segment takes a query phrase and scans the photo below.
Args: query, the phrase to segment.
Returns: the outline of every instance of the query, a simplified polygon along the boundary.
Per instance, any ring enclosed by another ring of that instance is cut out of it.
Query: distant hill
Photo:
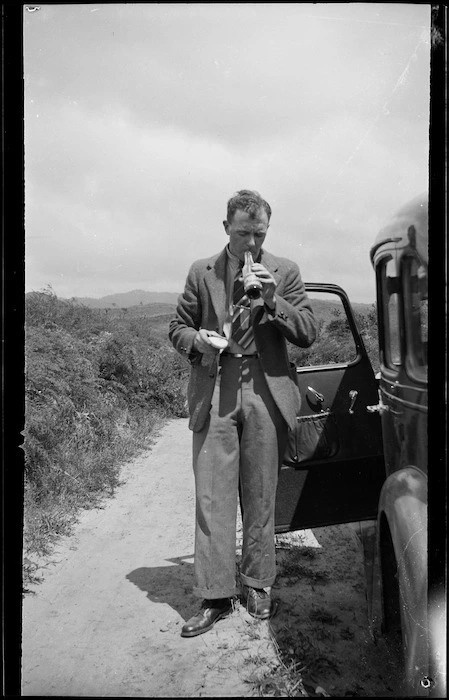
[[[89,308],[96,309],[129,309],[133,307],[133,315],[144,315],[153,316],[174,313],[179,294],[168,292],[152,292],[141,290],[133,290],[128,292],[112,294],[98,298],[86,297],[73,297],[72,300]],[[341,304],[335,297],[335,302],[328,300],[317,299],[312,297],[312,307],[322,315],[331,317],[331,309],[336,308],[341,308]],[[351,306],[355,312],[364,315],[372,308],[372,304],[351,302]]]
[[[109,316],[111,318],[119,317],[136,318],[154,318],[156,323],[168,322],[174,315],[176,311],[176,304],[165,304],[153,303],[155,304],[137,305],[130,307],[115,307],[111,309],[108,307],[104,310]]]
[[[79,303],[90,308],[128,308],[134,306],[153,304],[165,304],[176,305],[179,294],[167,292],[152,292],[141,290],[133,290],[129,292],[113,294],[98,298],[84,297],[75,297],[74,300]]]
[[[171,316],[175,313],[179,295],[177,292],[148,292],[142,289],[133,289],[132,291],[115,294],[109,294],[103,297],[71,297],[71,301],[86,306],[91,309],[108,309],[112,312],[118,312],[124,309],[132,309],[131,316]],[[336,302],[312,297],[311,300],[313,309],[327,320],[331,320],[333,316],[332,311],[337,308],[341,310],[341,303],[335,298]],[[372,309],[373,305],[359,302],[351,302],[351,306],[355,312],[364,316]],[[26,296],[39,293],[37,292],[28,292]]]

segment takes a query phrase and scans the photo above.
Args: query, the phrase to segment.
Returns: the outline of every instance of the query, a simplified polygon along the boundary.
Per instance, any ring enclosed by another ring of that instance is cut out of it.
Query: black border
[[[428,600],[430,608],[447,595],[447,403],[446,398],[447,376],[447,320],[446,316],[447,290],[447,178],[446,170],[447,158],[447,128],[446,124],[447,82],[447,7],[441,4],[431,6],[431,70],[429,180],[429,300],[428,432],[428,501],[429,505],[428,534]],[[430,696],[443,697],[437,684]],[[431,659],[430,678],[433,672]]]
[[[3,674],[2,694],[6,697],[20,695],[21,669],[22,564],[23,477],[24,469],[24,458],[22,448],[24,415],[24,197],[23,56],[23,5],[7,3],[2,5],[2,93],[3,101],[2,124],[2,170],[3,174],[2,201],[2,333],[3,347],[2,366],[3,370],[2,415],[3,448],[2,454],[2,568],[3,652],[2,656]]]
[[[3,676],[2,693],[4,697],[20,696],[21,674],[22,556],[23,485],[23,452],[21,448],[24,417],[24,251],[24,162],[23,127],[24,106],[23,93],[23,20],[24,4],[5,2],[2,6],[2,86],[3,107],[2,118],[2,171],[4,175],[2,191],[2,353],[3,384],[2,401],[2,552]],[[446,165],[447,161],[446,88],[447,7],[443,4],[432,5],[431,95],[430,100],[429,262],[431,281],[429,292],[429,444],[429,591],[431,598],[443,589],[446,596],[447,560],[447,466],[446,343],[447,327],[446,323],[447,197]]]

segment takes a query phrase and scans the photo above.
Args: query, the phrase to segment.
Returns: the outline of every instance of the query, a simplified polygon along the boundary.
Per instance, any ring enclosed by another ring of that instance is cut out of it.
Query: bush
[[[355,359],[356,355],[354,340],[347,319],[338,310],[333,310],[331,321],[317,314],[318,322],[318,330],[316,340],[310,348],[301,348],[289,344],[288,348],[290,360],[298,366],[316,366],[350,361]],[[354,312],[355,320],[360,334],[363,340],[374,371],[378,372],[380,365],[379,360],[376,307],[374,303],[365,314]]]
[[[26,295],[25,428],[24,434],[25,470],[25,550],[27,554],[48,552],[56,536],[67,531],[80,508],[92,506],[105,494],[112,493],[119,482],[120,464],[150,444],[155,427],[165,418],[185,416],[185,384],[188,368],[169,343],[166,329],[157,333],[153,344],[151,334],[151,321],[139,325],[135,319],[111,318],[105,311],[85,308],[72,302],[60,300],[50,290]]]

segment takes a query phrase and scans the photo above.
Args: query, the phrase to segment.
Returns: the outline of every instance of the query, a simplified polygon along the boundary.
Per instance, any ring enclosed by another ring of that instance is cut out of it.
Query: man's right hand
[[[210,344],[209,337],[213,336],[218,337],[222,337],[214,331],[207,330],[201,328],[197,333],[194,339],[193,344],[194,349],[199,352],[206,355],[213,356],[217,354],[218,350]]]

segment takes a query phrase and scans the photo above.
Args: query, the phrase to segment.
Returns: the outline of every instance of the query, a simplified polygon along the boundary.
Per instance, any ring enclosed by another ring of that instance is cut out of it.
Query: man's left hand
[[[274,303],[274,295],[277,284],[274,278],[270,272],[262,264],[258,263],[253,263],[251,270],[255,274],[262,284],[261,296],[265,302],[269,305]]]

